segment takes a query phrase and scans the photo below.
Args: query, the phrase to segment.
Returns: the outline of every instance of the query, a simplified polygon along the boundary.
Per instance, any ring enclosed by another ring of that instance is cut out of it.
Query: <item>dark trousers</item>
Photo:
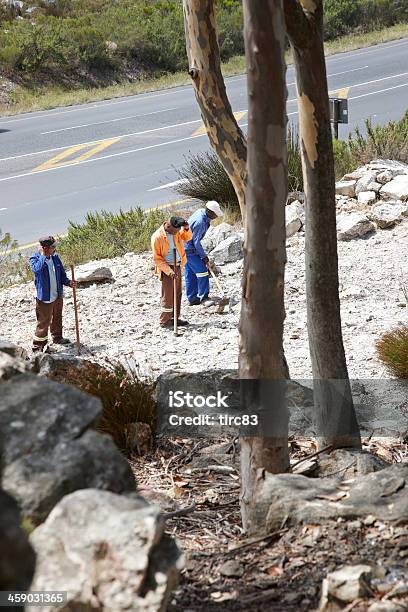
[[[62,319],[63,299],[62,297],[49,304],[36,299],[36,311],[37,325],[33,341],[33,351],[42,351],[48,341],[48,330],[50,329],[53,340],[56,341],[62,339]]]
[[[161,306],[160,325],[164,326],[172,320],[174,315],[174,281],[171,277],[163,273],[161,275]],[[176,280],[177,302],[176,306],[177,310],[177,318],[181,317],[180,316],[182,292],[181,270],[181,266],[176,266],[175,270],[176,274]],[[173,270],[174,270],[174,266],[170,266]]]

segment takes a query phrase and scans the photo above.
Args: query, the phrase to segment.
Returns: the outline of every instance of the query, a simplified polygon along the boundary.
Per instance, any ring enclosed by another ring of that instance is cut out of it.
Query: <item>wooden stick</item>
[[[178,335],[177,316],[177,266],[176,268],[177,260],[177,253],[176,248],[173,248],[173,259],[174,269],[175,275],[173,279],[173,311],[174,335],[176,336]]]
[[[73,288],[73,293],[74,313],[75,317],[76,337],[77,354],[79,357],[80,353],[80,341],[79,324],[77,304],[75,283],[74,266],[72,265],[70,266],[71,272],[71,277],[73,285],[72,290]]]

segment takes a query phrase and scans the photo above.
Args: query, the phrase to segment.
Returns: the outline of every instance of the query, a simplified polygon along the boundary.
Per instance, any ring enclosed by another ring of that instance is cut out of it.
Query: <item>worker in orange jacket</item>
[[[192,239],[192,233],[187,222],[184,218],[176,216],[172,216],[168,222],[163,223],[161,227],[152,235],[151,242],[155,267],[155,273],[159,276],[161,283],[161,303],[160,326],[164,328],[173,328],[174,301],[173,283],[176,278],[177,300],[177,322],[178,326],[183,326],[188,325],[188,322],[180,319],[181,302],[182,292],[181,267],[186,264],[187,259],[183,243]],[[176,265],[174,265],[174,247],[176,250]]]

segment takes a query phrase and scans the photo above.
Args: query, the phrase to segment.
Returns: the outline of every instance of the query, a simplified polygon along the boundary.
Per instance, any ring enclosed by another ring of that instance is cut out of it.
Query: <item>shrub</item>
[[[26,281],[32,278],[32,274],[26,257],[23,257],[21,253],[17,253],[18,243],[12,239],[9,233],[3,234],[0,228],[0,287],[4,287],[11,284],[15,284]]]
[[[234,209],[239,209],[239,203],[233,186],[228,175],[216,154],[212,152],[207,152],[196,155],[190,155],[186,157],[186,165],[177,171],[179,179],[184,181],[176,186],[175,191],[188,197],[202,201],[215,200],[224,206],[228,206]]]
[[[346,174],[353,171],[359,163],[351,152],[349,145],[347,141],[333,139],[333,149],[334,161],[335,173],[336,181],[342,177]]]
[[[75,385],[83,391],[100,398],[103,407],[101,416],[97,427],[98,431],[111,435],[117,446],[123,453],[128,454],[126,430],[126,426],[130,423],[140,422],[145,423],[154,431],[156,420],[156,403],[153,397],[154,385],[149,381],[145,382],[140,379],[138,367],[107,360],[104,367],[92,362],[86,361],[80,369],[73,367],[69,368],[65,374],[65,382]]]
[[[289,125],[287,138],[288,156],[287,162],[288,164],[288,192],[299,191],[303,191],[303,179],[301,155],[301,151],[299,137],[297,130]]]
[[[140,252],[150,249],[150,239],[152,234],[166,218],[166,214],[161,210],[144,211],[138,207],[125,212],[121,210],[118,214],[106,211],[87,214],[84,224],[80,224],[69,221],[68,235],[59,241],[59,250],[65,264],[77,264],[87,262],[96,259],[110,258],[122,255],[129,251]]]
[[[408,110],[400,121],[391,121],[384,125],[379,125],[373,126],[371,120],[367,119],[365,123],[367,135],[365,137],[357,127],[354,134],[350,135],[348,144],[351,154],[357,163],[364,164],[379,158],[396,160],[407,163],[408,161]]]
[[[404,379],[408,379],[408,326],[401,326],[384,334],[376,343],[376,347],[379,358],[389,371],[398,378]]]

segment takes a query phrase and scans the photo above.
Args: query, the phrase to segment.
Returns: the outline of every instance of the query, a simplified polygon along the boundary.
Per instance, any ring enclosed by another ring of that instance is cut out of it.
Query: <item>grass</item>
[[[45,86],[34,91],[23,87],[17,87],[13,94],[13,104],[10,108],[4,104],[0,105],[0,114],[6,115],[43,110],[59,107],[110,99],[155,91],[190,84],[192,79],[184,72],[177,72],[155,78],[139,80],[135,82],[117,84],[102,88],[80,88],[68,91],[59,86]],[[362,34],[350,34],[325,43],[325,49],[326,55],[349,51],[399,39],[408,36],[408,24],[402,23],[384,29]],[[245,73],[245,56],[236,56],[223,63],[223,70],[224,76],[231,76]],[[292,63],[289,51],[287,57],[288,64]]]
[[[389,372],[398,378],[408,380],[408,326],[404,325],[396,328],[382,335],[376,344],[377,353],[381,361],[386,367]]]
[[[73,367],[67,370],[65,374],[65,382],[74,385],[83,391],[99,398],[103,406],[102,413],[97,427],[98,431],[111,435],[118,448],[125,454],[129,454],[131,449],[128,444],[127,427],[131,423],[143,423],[149,426],[152,432],[155,430],[156,418],[156,403],[153,397],[154,386],[151,381],[141,381],[137,366],[126,364],[120,362],[107,360],[103,366],[87,361],[80,369]]]
[[[69,222],[67,235],[59,240],[58,250],[65,265],[76,265],[96,259],[112,258],[123,255],[128,252],[142,252],[150,249],[150,241],[152,233],[168,218],[170,212],[159,209],[154,209],[144,212],[139,206],[124,212],[114,213],[106,211],[87,213],[84,224]]]

